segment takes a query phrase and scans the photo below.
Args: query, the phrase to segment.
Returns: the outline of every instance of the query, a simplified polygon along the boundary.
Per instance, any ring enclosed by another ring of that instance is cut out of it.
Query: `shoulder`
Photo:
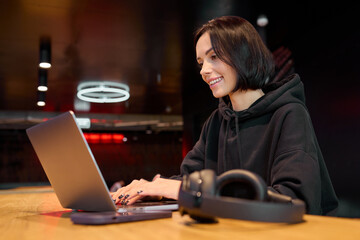
[[[284,149],[281,149],[281,146],[279,152],[285,152],[291,150],[302,150],[307,153],[311,153],[311,156],[315,156],[317,151],[317,142],[315,133],[308,109],[302,104],[295,103],[294,104],[290,104],[284,106],[277,111],[274,116],[274,123],[278,123],[277,128],[279,135],[279,142],[283,143]]]
[[[315,135],[310,115],[306,107],[302,104],[296,103],[292,103],[283,106],[275,111],[272,117],[272,125],[281,138],[279,138],[289,143],[294,141],[300,143],[304,143],[310,140],[312,142]]]
[[[290,120],[298,122],[306,121],[310,121],[310,116],[309,112],[307,108],[304,104],[296,103],[291,103],[284,105],[279,108],[275,111],[273,116],[278,119],[281,118],[281,119],[289,121]]]

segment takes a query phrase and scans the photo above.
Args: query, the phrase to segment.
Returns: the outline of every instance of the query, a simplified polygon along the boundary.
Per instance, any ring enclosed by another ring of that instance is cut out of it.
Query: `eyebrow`
[[[206,51],[205,54],[206,55],[211,51],[214,49],[212,47]],[[201,59],[202,58],[198,57],[197,60]]]

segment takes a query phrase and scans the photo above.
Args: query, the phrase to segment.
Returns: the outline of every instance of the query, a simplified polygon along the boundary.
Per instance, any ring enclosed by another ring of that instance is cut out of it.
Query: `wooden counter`
[[[70,211],[61,207],[52,189],[47,187],[38,187],[36,188],[23,188],[12,190],[0,190],[0,240],[19,239],[23,240],[30,239],[56,239],[67,240],[74,239],[78,240],[107,239],[127,240],[136,239],[148,240],[155,239],[179,239],[194,240],[204,239],[208,240],[215,239],[244,239],[249,240],[253,239],[276,240],[284,239],[288,240],[305,239],[338,239],[360,239],[360,219],[351,219],[306,215],[302,224],[284,224],[255,222],[227,219],[219,219],[219,223],[213,224],[198,224],[187,216],[181,217],[178,212],[174,212],[172,218],[97,226],[74,225],[69,218]]]

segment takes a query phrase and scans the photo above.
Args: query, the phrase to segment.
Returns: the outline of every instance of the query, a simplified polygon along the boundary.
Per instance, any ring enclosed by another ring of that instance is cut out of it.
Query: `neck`
[[[233,93],[229,94],[230,100],[234,111],[240,111],[248,109],[254,102],[264,95],[263,91],[260,89],[252,90],[248,89],[250,90],[239,90]]]

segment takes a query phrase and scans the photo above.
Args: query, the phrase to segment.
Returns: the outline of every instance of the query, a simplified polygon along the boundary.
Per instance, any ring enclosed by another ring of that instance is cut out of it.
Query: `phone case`
[[[172,218],[172,211],[149,211],[147,212],[121,212],[123,213],[115,212],[75,212],[70,215],[71,219],[74,224],[95,225],[100,225],[117,223],[137,221],[150,220],[164,218]]]

